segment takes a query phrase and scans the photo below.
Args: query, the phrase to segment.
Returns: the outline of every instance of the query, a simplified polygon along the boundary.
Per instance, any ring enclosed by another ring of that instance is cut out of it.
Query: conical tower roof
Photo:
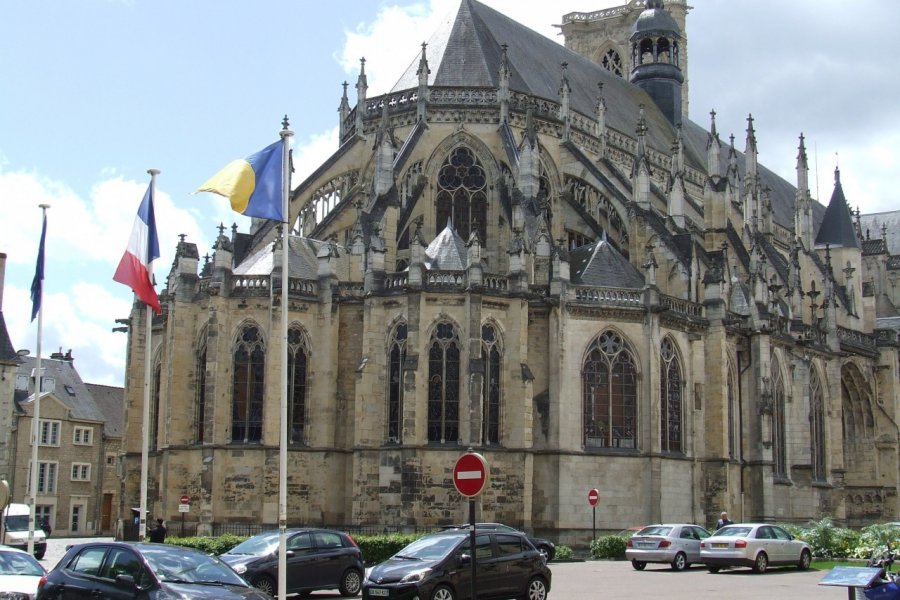
[[[853,225],[852,216],[843,192],[840,180],[840,170],[835,168],[835,187],[815,240],[815,245],[830,245],[834,247],[855,248],[860,248],[860,244]]]

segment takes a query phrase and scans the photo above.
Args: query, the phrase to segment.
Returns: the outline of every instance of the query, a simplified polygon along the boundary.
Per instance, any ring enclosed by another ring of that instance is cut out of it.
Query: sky
[[[163,281],[170,268],[180,233],[207,255],[221,222],[248,232],[249,220],[232,212],[225,198],[193,191],[228,162],[254,153],[277,139],[283,116],[288,115],[294,135],[295,185],[337,149],[338,108],[345,80],[352,107],[361,57],[365,57],[370,97],[389,91],[441,20],[458,8],[459,0],[334,0],[319,3],[279,0],[0,0],[0,252],[7,255],[1,307],[14,348],[37,352],[37,320],[31,321],[30,289],[40,235],[42,203],[49,204],[43,310],[42,355],[71,350],[77,371],[86,382],[117,386],[124,384],[126,334],[114,332],[115,319],[130,316],[132,291],[111,278],[127,244],[135,214],[149,182],[148,168],[160,168],[155,205],[162,257],[153,264],[157,279]],[[761,163],[794,184],[798,136],[803,132],[809,154],[812,192],[826,204],[833,188],[833,170],[839,164],[845,197],[865,214],[900,209],[900,188],[895,184],[900,165],[900,85],[894,40],[900,17],[900,1],[868,0],[692,0],[687,26],[691,119],[707,128],[712,108],[723,140],[734,132],[737,148],[743,151],[747,114],[753,114]],[[568,12],[588,12],[621,4],[613,0],[481,0],[531,28],[562,43],[557,25]]]

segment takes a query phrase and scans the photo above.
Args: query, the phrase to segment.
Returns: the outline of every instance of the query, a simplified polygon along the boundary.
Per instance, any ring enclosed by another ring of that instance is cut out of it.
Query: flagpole
[[[287,476],[288,416],[288,336],[289,240],[291,225],[289,206],[290,184],[289,139],[294,134],[289,128],[288,116],[285,115],[280,134],[283,142],[282,147],[282,210],[283,218],[282,227],[281,318],[282,350],[281,370],[280,429],[279,456],[279,533],[278,574],[278,600],[286,600],[286,569]]]
[[[148,489],[150,416],[151,382],[152,373],[151,366],[152,309],[149,304],[144,303],[145,315],[145,344],[143,390],[142,438],[141,457],[141,474],[138,541],[144,541],[146,536],[147,502]],[[156,177],[161,170],[151,168],[146,172],[151,175],[150,190],[151,203],[155,197]],[[152,259],[148,259],[147,269],[148,269],[149,280],[153,285],[153,274]]]
[[[34,556],[34,535],[36,528],[36,506],[38,490],[38,473],[39,469],[38,452],[40,441],[40,397],[42,386],[41,357],[42,349],[43,295],[43,263],[40,267],[41,272],[38,281],[40,287],[39,295],[36,355],[35,395],[33,409],[32,430],[31,484],[28,539],[27,544],[27,550],[30,555]],[[42,211],[42,236],[38,259],[42,264],[44,260],[45,229],[46,223],[46,212],[50,205],[46,204],[39,204]]]

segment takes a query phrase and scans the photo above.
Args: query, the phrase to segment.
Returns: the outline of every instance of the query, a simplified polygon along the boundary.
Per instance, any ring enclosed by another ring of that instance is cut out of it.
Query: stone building
[[[879,241],[864,238],[843,194],[839,172],[827,208],[811,197],[806,149],[799,136],[796,182],[784,181],[758,162],[755,125],[748,117],[743,150],[719,136],[714,117],[704,126],[687,119],[685,2],[663,6],[659,0],[562,19],[567,49],[474,0],[461,0],[456,18],[432,37],[388,94],[369,97],[363,59],[352,107],[346,85],[339,103],[340,146],[311,176],[291,187],[288,283],[281,281],[280,225],[255,219],[248,234],[221,228],[210,258],[182,238],[161,296],[163,311],[145,340],[142,304],[130,316],[126,394],[123,506],[138,506],[145,350],[152,355],[149,512],[174,519],[181,494],[191,497],[190,518],[203,534],[234,522],[277,526],[282,309],[288,311],[288,523],[411,528],[466,521],[467,506],[451,484],[452,463],[471,446],[490,463],[490,486],[478,500],[479,519],[502,521],[578,545],[590,537],[589,489],[600,489],[599,529],[661,521],[712,523],[723,508],[737,520],[801,521],[827,516],[854,526],[898,514],[898,337],[889,325],[897,299],[885,284],[897,261]],[[284,284],[290,287],[287,307],[279,301]]]

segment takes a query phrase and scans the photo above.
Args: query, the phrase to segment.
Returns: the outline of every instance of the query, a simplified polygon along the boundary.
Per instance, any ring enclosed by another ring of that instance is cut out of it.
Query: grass
[[[836,560],[814,560],[811,564],[810,568],[816,570],[824,571],[829,570],[837,566],[864,567],[867,562],[860,560],[855,560],[840,559]]]

